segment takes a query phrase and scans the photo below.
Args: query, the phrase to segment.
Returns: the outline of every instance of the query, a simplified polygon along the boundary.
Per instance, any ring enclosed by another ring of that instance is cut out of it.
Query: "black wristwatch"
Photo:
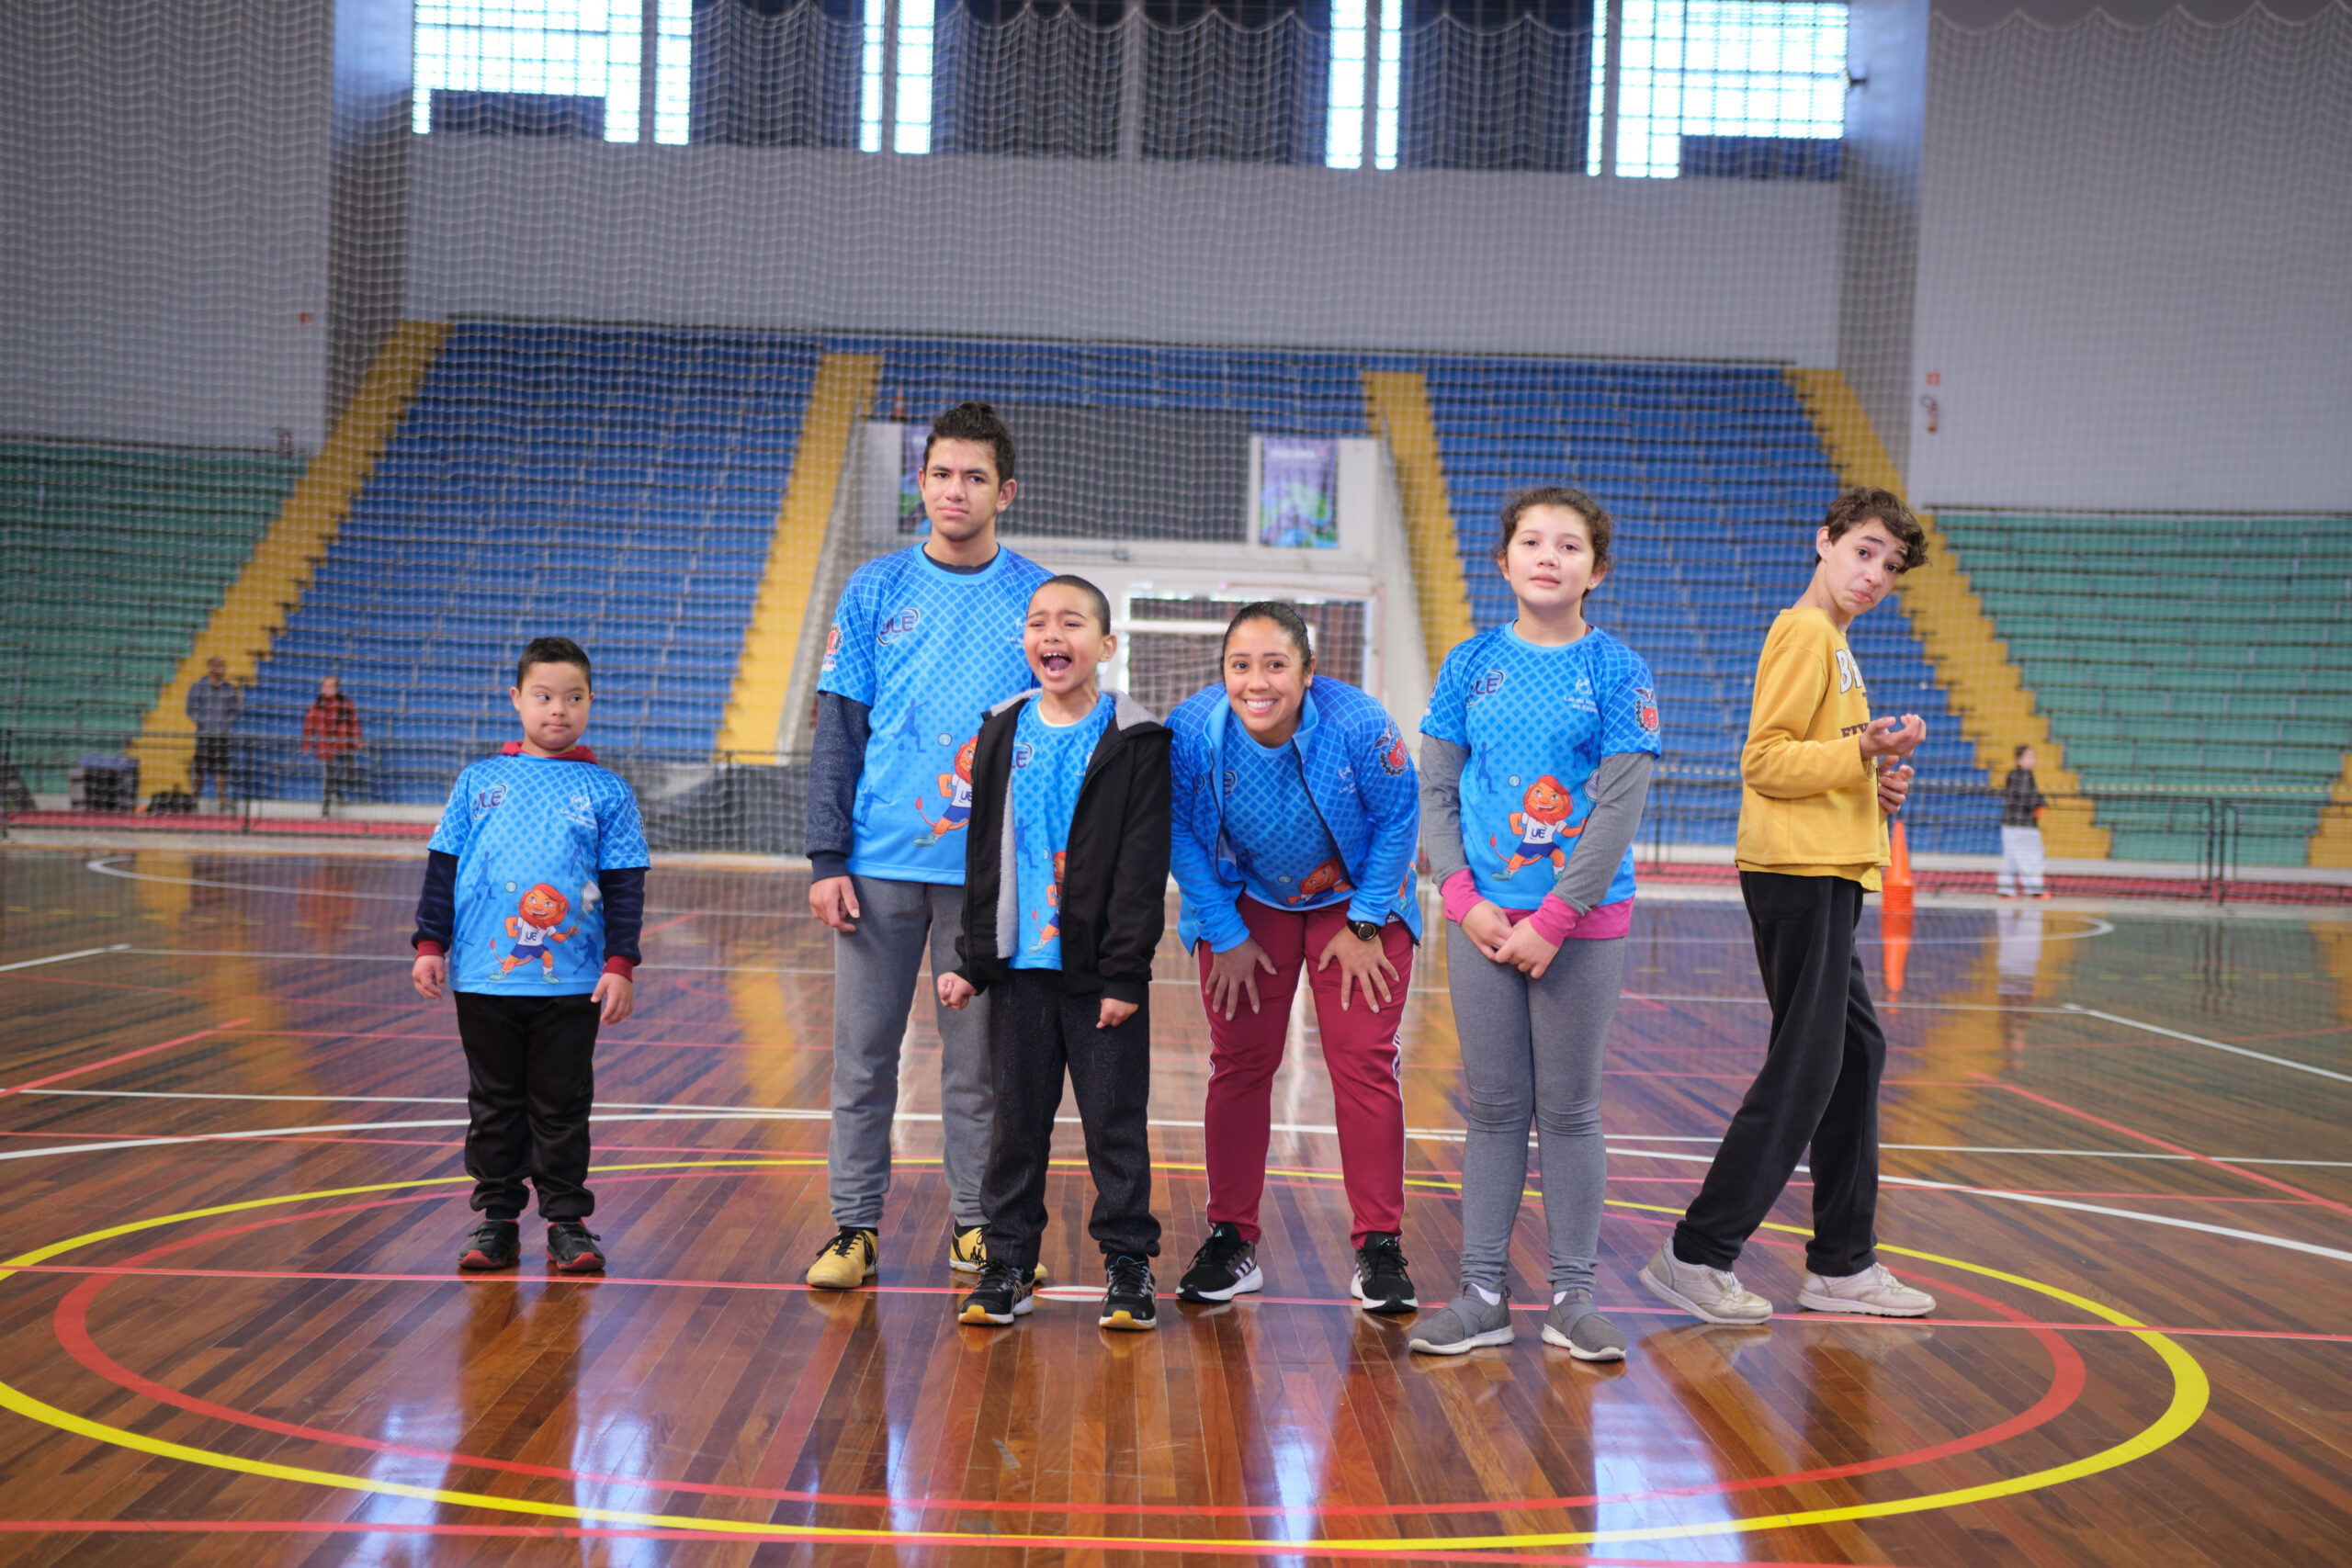
[[[1346,923],[1351,932],[1360,940],[1366,942],[1379,941],[1383,928],[1381,923],[1368,920],[1349,919]]]

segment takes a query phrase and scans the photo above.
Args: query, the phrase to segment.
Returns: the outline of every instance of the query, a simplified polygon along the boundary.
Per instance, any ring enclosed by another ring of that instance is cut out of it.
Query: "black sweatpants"
[[[469,1120],[464,1165],[476,1182],[471,1206],[494,1219],[517,1219],[528,1203],[526,1176],[537,1190],[539,1213],[548,1221],[584,1219],[595,1205],[586,1183],[590,1157],[590,1112],[594,1097],[593,1058],[601,1009],[591,996],[515,997],[458,992],[455,998],[459,1031],[469,1066]]]
[[[989,991],[989,1041],[995,1112],[981,1195],[989,1258],[1009,1260],[1025,1271],[1036,1264],[1047,1216],[1046,1192],[1049,1151],[1066,1067],[1076,1100],[1096,1196],[1088,1230],[1105,1255],[1158,1256],[1160,1227],[1151,1210],[1151,1173],[1147,1116],[1149,1088],[1149,1001],[1114,1029],[1098,1030],[1100,996],[1067,994],[1057,970],[1015,969],[1007,983]]]
[[[1773,1206],[1810,1143],[1815,1233],[1806,1248],[1808,1269],[1826,1278],[1858,1273],[1875,1261],[1874,1217],[1879,1179],[1877,1102],[1886,1050],[1853,941],[1865,890],[1849,878],[1740,872],[1740,882],[1772,1014],[1766,1060],[1730,1124],[1700,1192],[1673,1235],[1674,1255],[1686,1262],[1729,1269]]]

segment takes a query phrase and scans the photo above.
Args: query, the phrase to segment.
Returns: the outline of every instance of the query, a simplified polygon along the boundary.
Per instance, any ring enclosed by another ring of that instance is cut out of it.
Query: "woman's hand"
[[[1343,925],[1320,953],[1317,966],[1318,974],[1336,961],[1340,968],[1340,1007],[1346,1011],[1352,987],[1361,988],[1372,1011],[1394,998],[1389,982],[1397,978],[1398,972],[1387,957],[1379,936],[1366,942]],[[1376,988],[1378,1001],[1372,1000]]]
[[[1533,919],[1526,919],[1511,928],[1507,938],[1494,954],[1495,962],[1517,968],[1531,979],[1540,979],[1559,950],[1559,944],[1548,942],[1537,931]]]
[[[1105,996],[1099,1002],[1097,1030],[1109,1030],[1125,1022],[1138,1010],[1136,1003],[1114,999]]]
[[[1488,959],[1499,962],[1502,949],[1512,931],[1510,919],[1499,908],[1489,900],[1482,899],[1464,914],[1460,923],[1461,930]]]
[[[1269,976],[1278,973],[1275,964],[1253,938],[1246,938],[1242,943],[1227,951],[1212,955],[1208,975],[1204,983],[1204,999],[1211,1011],[1221,1011],[1226,1019],[1233,1019],[1240,997],[1246,993],[1251,1012],[1261,1011],[1261,1001],[1255,976],[1261,965]]]
[[[938,1000],[941,1005],[952,1010],[963,1010],[978,993],[970,982],[956,973],[951,971],[938,976],[936,985]]]

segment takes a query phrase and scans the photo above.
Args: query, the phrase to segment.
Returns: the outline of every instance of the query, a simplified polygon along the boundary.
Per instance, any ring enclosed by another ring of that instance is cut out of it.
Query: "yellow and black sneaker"
[[[951,1225],[950,1267],[956,1272],[978,1274],[983,1270],[988,1258],[984,1226],[977,1225],[962,1229]],[[1046,1267],[1041,1262],[1032,1269],[1029,1283],[1033,1288],[1044,1284],[1049,1277]]]
[[[843,1226],[825,1247],[806,1272],[806,1281],[815,1288],[830,1290],[851,1290],[875,1278],[877,1272],[877,1233],[873,1229]]]
[[[976,1326],[1008,1325],[1035,1310],[1032,1288],[1012,1263],[992,1260],[985,1265],[975,1289],[967,1295],[958,1316],[958,1323]]]
[[[951,1223],[951,1236],[949,1257],[951,1269],[956,1272],[977,1274],[982,1271],[988,1257],[984,1226],[976,1224],[967,1228],[956,1226]]]
[[[1129,1331],[1146,1331],[1157,1328],[1156,1287],[1150,1268],[1145,1259],[1126,1254],[1109,1258],[1106,1268],[1106,1290],[1098,1321],[1102,1327]]]

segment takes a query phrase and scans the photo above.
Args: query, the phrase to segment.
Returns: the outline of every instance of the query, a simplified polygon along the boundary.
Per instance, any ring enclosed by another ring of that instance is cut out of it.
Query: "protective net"
[[[0,802],[14,818],[137,807],[141,821],[417,833],[459,765],[510,736],[512,659],[538,632],[576,637],[597,660],[594,745],[636,782],[663,847],[795,851],[822,627],[851,572],[923,533],[910,475],[928,419],[967,398],[995,403],[1021,443],[1009,544],[1105,587],[1125,638],[1114,677],[1162,712],[1214,676],[1216,631],[1250,599],[1296,603],[1324,639],[1325,671],[1373,689],[1411,730],[1446,649],[1515,613],[1490,558],[1501,503],[1526,484],[1579,484],[1614,517],[1617,565],[1589,611],[1652,665],[1668,742],[1644,852],[1713,875],[1727,860],[1756,649],[1809,571],[1811,529],[1843,484],[1884,483],[1931,514],[1930,562],[1851,632],[1875,708],[1927,719],[1909,842],[1928,874],[1979,876],[1996,850],[2015,748],[2034,746],[2050,854],[2190,882],[2352,863],[2346,468],[2327,427],[2345,393],[2341,256],[2352,253],[2352,15],[1976,32],[1821,0],[1554,0],[1023,6],[994,0],[611,0],[302,4],[264,22],[237,6],[32,2],[7,20],[9,289],[0,513],[16,570],[3,588]]]

